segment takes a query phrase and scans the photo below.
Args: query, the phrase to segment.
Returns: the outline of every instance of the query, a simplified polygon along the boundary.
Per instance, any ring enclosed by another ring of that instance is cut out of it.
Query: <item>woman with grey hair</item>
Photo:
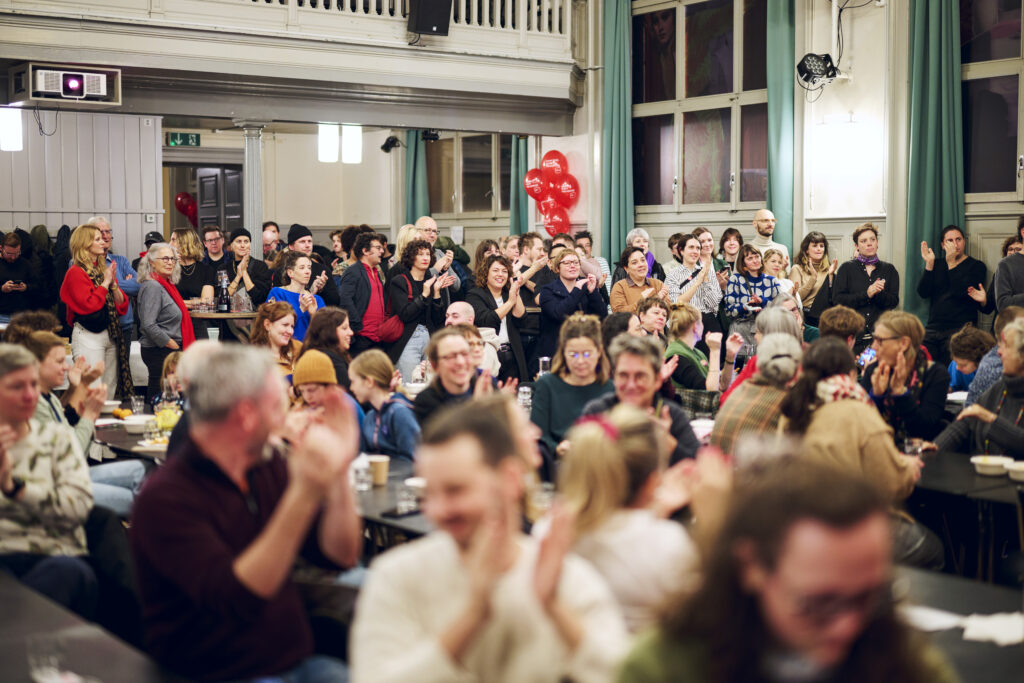
[[[90,477],[86,461],[70,428],[60,424],[31,421],[39,399],[38,361],[26,348],[11,344],[0,344],[0,570],[11,574],[26,585],[87,618],[92,618],[97,607],[98,589],[96,574],[84,558],[88,552],[83,525],[93,505]]]
[[[637,247],[643,250],[648,268],[646,277],[656,279],[664,283],[666,274],[661,264],[655,260],[654,256],[650,249],[651,238],[648,232],[641,228],[635,228],[626,235],[626,247]],[[612,285],[628,276],[625,262],[619,262],[612,278]]]
[[[735,388],[734,395],[727,405],[722,405],[715,418],[715,424],[709,442],[731,455],[737,440],[745,433],[769,434],[776,431],[781,413],[781,403],[787,388],[797,374],[802,356],[802,344],[789,333],[771,333],[764,336],[758,347],[758,355],[748,362],[748,366],[756,369],[750,380]]]
[[[742,371],[737,374],[732,384],[722,395],[720,404],[724,404],[733,391],[755,374],[757,367],[757,356],[760,352],[760,345],[765,337],[772,334],[785,334],[793,338],[798,344],[802,344],[803,338],[802,326],[794,316],[787,309],[781,308],[766,308],[759,313],[755,321],[755,331],[754,335],[756,343],[755,354],[747,362]],[[729,362],[728,356],[725,361]]]
[[[152,245],[140,262],[138,271],[139,291],[137,299],[138,306],[141,355],[148,372],[147,399],[151,401],[161,393],[160,381],[164,361],[171,352],[187,348],[195,339],[191,319],[182,298],[175,285],[180,280],[180,268],[173,248],[167,242]]]

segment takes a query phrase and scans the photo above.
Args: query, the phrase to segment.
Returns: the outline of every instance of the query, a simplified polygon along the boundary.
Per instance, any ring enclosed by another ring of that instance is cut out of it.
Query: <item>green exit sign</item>
[[[200,146],[200,134],[194,133],[167,132],[166,135],[167,140],[166,144],[170,147],[178,146],[191,147],[196,147]]]

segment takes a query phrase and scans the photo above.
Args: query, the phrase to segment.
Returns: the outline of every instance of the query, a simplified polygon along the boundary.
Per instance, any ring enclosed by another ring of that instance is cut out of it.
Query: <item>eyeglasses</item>
[[[565,265],[579,267],[581,263],[577,260],[563,259],[560,265],[567,266]]]
[[[217,236],[219,237],[204,239],[204,243],[210,244],[219,242],[224,240],[225,239],[221,236]]]
[[[574,360],[586,359],[589,360],[592,355],[597,355],[589,351],[582,352],[570,352],[566,354]]]
[[[483,340],[475,340],[473,341],[467,340],[467,342],[472,349],[479,349],[483,348],[484,344]]]
[[[429,234],[438,234],[438,230],[436,229],[431,229],[427,228],[429,229],[423,229],[422,232]]]
[[[827,626],[840,616],[851,612],[861,615],[876,613],[885,603],[887,598],[891,599],[892,592],[890,584],[886,583],[849,596],[844,596],[829,594],[801,597],[796,600],[796,614],[817,626],[823,628]]]
[[[163,257],[157,257],[153,260],[161,261],[165,263],[173,263],[178,261],[177,257],[173,256],[165,256]]]
[[[880,343],[887,341],[900,339],[898,336],[886,337],[881,337],[876,335],[872,335],[872,341]]]
[[[439,360],[446,362],[449,362],[458,359],[464,359],[468,360],[470,357],[469,351],[461,351],[459,352],[455,352],[439,356]]]

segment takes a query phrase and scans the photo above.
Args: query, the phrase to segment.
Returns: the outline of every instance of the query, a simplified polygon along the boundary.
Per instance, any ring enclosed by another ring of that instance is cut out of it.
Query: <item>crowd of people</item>
[[[822,233],[807,233],[793,255],[774,239],[775,218],[766,208],[755,212],[751,242],[731,227],[718,238],[706,227],[669,237],[670,263],[655,260],[650,234],[635,228],[615,264],[594,255],[591,233],[515,235],[479,244],[473,257],[440,233],[429,216],[401,228],[394,243],[365,224],[332,232],[330,248],[316,244],[308,227],[263,225],[263,259],[252,258],[252,234],[209,226],[150,235],[135,264],[111,252],[112,228],[102,216],[59,232],[55,247],[36,232],[2,236],[0,375],[0,570],[136,644],[176,674],[199,680],[373,681],[706,681],[956,680],[947,661],[894,616],[888,589],[893,562],[941,570],[951,549],[905,507],[932,450],[1024,457],[1024,225],[1007,241],[994,272],[967,254],[964,230],[948,225],[920,247],[924,271],[914,291],[930,312],[924,321],[901,308],[899,272],[878,255],[879,227],[867,222],[852,231],[855,258],[839,263]],[[347,638],[326,648],[313,622],[307,572],[333,577],[358,565],[367,543],[349,471],[360,452],[409,461],[426,483],[423,512],[435,531],[383,553],[366,571]],[[145,394],[154,399],[169,381],[186,399],[162,467],[127,458],[94,465],[96,420],[105,401],[134,396],[128,349],[136,339],[149,375]],[[211,333],[189,309],[224,298],[253,316],[247,343]],[[968,392],[958,415],[946,408],[950,391]],[[979,316],[995,312],[991,331]]]

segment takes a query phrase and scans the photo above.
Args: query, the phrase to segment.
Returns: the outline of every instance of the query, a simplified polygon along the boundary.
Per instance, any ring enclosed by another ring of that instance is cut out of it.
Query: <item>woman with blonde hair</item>
[[[674,356],[680,357],[671,378],[676,390],[702,390],[716,392],[731,382],[732,366],[727,366],[725,376],[720,371],[720,356],[722,341],[722,332],[709,332],[704,339],[710,352],[707,356],[694,346],[703,336],[703,319],[702,312],[688,302],[674,306],[669,318],[668,329],[669,342],[664,356],[668,361]]]
[[[622,403],[606,415],[587,418],[569,431],[569,448],[559,473],[559,488],[565,504],[575,515],[575,541],[573,552],[589,561],[605,580],[622,609],[628,628],[634,633],[655,622],[659,610],[667,598],[695,588],[698,580],[699,551],[681,524],[663,518],[676,511],[675,499],[660,493],[667,461],[667,447],[658,426],[643,411]],[[543,521],[535,531],[538,536],[545,532]]]
[[[295,313],[289,302],[266,302],[259,307],[251,329],[250,343],[257,346],[263,346],[272,350],[279,370],[286,376],[292,373],[293,365],[300,355],[301,344],[293,338],[295,319]]]
[[[378,349],[369,349],[356,357],[349,366],[348,373],[351,393],[359,403],[373,406],[366,414],[361,426],[361,451],[412,460],[420,435],[420,428],[413,411],[411,402],[404,396],[390,389],[395,368],[386,354]]]
[[[866,368],[861,382],[885,420],[894,430],[897,444],[908,438],[934,439],[944,426],[942,421],[949,382],[947,369],[928,358],[922,347],[925,330],[923,324],[915,315],[902,311],[887,311],[880,316],[874,326],[872,346],[876,353],[876,361]]]
[[[615,386],[609,381],[610,365],[602,344],[601,322],[597,316],[576,313],[566,318],[560,329],[557,349],[552,359],[551,371],[534,381],[530,419],[540,428],[542,441],[551,454],[564,450],[569,444],[563,442],[566,434],[572,425],[581,415],[583,406],[592,400],[613,391]]]
[[[169,244],[173,247],[177,254],[181,273],[177,286],[182,297],[187,300],[197,298],[211,304],[214,300],[216,279],[214,268],[209,264],[203,262],[204,252],[198,237],[192,228],[180,228],[172,231]]]
[[[67,308],[67,323],[72,326],[71,345],[74,358],[85,357],[90,366],[102,361],[106,363],[101,382],[107,386],[107,399],[112,399],[116,393],[124,397],[130,396],[134,389],[129,362],[128,342],[125,338],[118,318],[126,313],[130,305],[130,300],[119,287],[116,277],[116,262],[104,267],[106,240],[97,227],[88,224],[78,226],[72,234],[69,245],[73,262],[66,274],[60,289],[60,298]]]

